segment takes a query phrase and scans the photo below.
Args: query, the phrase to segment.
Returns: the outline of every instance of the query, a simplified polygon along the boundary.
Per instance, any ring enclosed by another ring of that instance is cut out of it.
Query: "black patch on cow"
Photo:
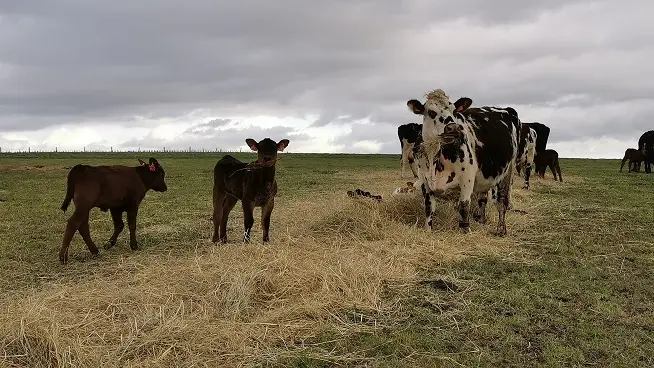
[[[550,128],[542,123],[534,122],[532,123],[522,123],[522,125],[527,126],[535,130],[537,134],[536,143],[536,152],[541,152],[545,150],[550,132]]]
[[[435,119],[435,118],[437,115],[437,113],[433,110],[429,109],[428,112],[428,114],[431,119]]]
[[[452,116],[449,116],[445,118],[443,123],[445,124],[452,123],[454,122],[454,118],[453,120]]]
[[[422,124],[412,123],[409,123],[398,126],[397,133],[398,131],[398,138],[403,146],[403,139],[406,139],[407,143],[415,144],[418,138],[422,133]]]
[[[440,123],[444,123],[444,118],[441,116],[440,115],[438,119]]]
[[[461,167],[461,170],[462,172],[465,171],[465,167]]]
[[[456,172],[450,172],[452,173],[448,176],[446,184],[447,183],[449,183],[453,181],[456,174],[454,173]]]
[[[441,172],[444,170],[444,167],[440,160],[435,160],[434,164],[436,173]]]

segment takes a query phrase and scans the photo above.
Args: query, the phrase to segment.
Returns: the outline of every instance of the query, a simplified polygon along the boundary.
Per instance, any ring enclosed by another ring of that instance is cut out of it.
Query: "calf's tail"
[[[68,174],[67,179],[67,183],[66,194],[64,199],[60,208],[64,212],[66,212],[74,195],[75,184],[75,180],[78,172],[82,170],[82,167],[79,165],[75,165]]]

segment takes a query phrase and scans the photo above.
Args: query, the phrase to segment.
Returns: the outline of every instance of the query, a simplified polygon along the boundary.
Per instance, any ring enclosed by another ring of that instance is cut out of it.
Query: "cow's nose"
[[[456,132],[456,125],[454,124],[449,124],[445,126],[444,131],[445,134],[455,134]]]

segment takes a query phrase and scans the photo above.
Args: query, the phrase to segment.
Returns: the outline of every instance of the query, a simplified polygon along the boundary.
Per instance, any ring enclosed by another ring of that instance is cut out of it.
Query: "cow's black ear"
[[[154,158],[151,157],[149,160],[149,164],[153,164],[153,163],[157,165],[158,165],[158,161]]]
[[[471,98],[465,97],[461,97],[454,103],[455,107],[455,110],[460,112],[465,110],[471,106],[472,102]]]
[[[282,151],[289,145],[290,141],[287,139],[282,139],[277,145],[277,149],[278,151]]]
[[[423,115],[425,109],[423,104],[417,100],[416,99],[412,99],[408,101],[407,100],[407,105],[410,111],[414,112],[414,113],[419,115]]]
[[[258,149],[258,142],[257,142],[253,139],[250,138],[246,139],[246,144],[249,146],[252,151],[257,151]]]
[[[139,159],[138,160],[141,165],[147,165],[143,160]]]

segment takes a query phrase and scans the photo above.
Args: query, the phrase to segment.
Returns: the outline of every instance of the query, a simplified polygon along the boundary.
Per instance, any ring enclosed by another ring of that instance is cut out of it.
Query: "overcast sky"
[[[552,128],[548,145],[564,157],[621,157],[626,147],[635,147],[641,133],[654,128],[654,1],[498,0],[378,0],[374,1],[246,0],[233,1],[165,0],[24,0],[0,2],[0,147],[5,150],[44,149],[96,149],[167,148],[246,149],[245,138],[290,139],[290,152],[400,153],[397,125],[421,121],[406,108],[406,101],[441,87],[453,100],[465,95],[473,99],[473,105],[514,106],[524,122],[540,121]]]

